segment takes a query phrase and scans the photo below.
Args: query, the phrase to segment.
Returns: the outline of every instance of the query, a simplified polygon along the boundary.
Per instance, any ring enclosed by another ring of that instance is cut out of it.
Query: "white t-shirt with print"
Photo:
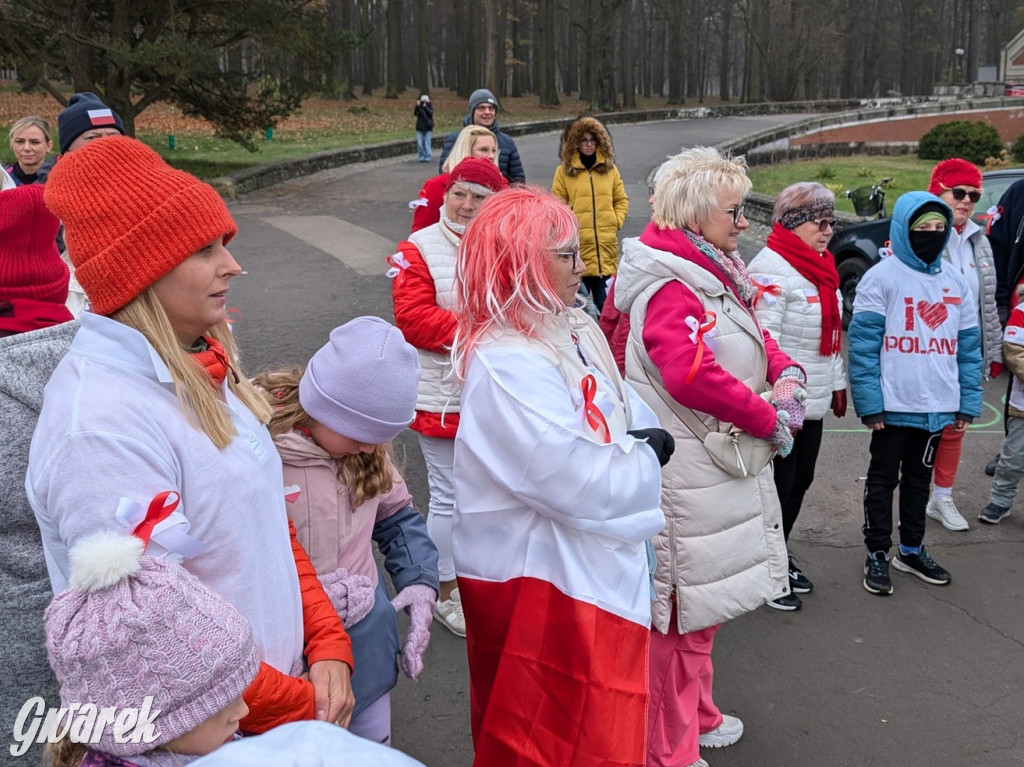
[[[967,281],[958,271],[945,265],[941,272],[931,275],[911,269],[895,256],[890,256],[870,269],[858,284],[854,312],[875,312],[885,317],[885,328],[880,356],[880,372],[884,410],[888,412],[921,413],[957,412],[961,403],[957,359],[957,340],[960,332],[978,325],[977,313]]]

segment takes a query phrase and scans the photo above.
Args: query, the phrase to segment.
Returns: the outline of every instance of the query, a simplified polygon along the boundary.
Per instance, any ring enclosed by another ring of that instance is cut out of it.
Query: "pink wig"
[[[485,201],[476,217],[468,227],[459,247],[455,276],[459,300],[459,322],[452,351],[456,374],[463,379],[472,349],[484,333],[508,331],[536,338],[535,326],[546,316],[564,312],[566,308],[551,281],[553,252],[578,248],[578,221],[570,208],[541,187],[520,185],[497,193]]]

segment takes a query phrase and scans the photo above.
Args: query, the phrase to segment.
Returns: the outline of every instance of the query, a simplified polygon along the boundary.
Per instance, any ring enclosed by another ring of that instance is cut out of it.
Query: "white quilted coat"
[[[807,376],[806,419],[822,420],[830,408],[832,391],[847,389],[847,381],[842,355],[824,356],[820,354],[822,305],[820,301],[833,300],[842,305],[838,292],[832,296],[819,296],[816,287],[779,254],[765,246],[749,264],[748,271],[752,280],[763,287],[778,286],[780,292],[776,297],[766,291],[759,299],[755,307],[758,320],[789,356],[803,368]]]
[[[680,281],[696,294],[707,310],[717,313],[715,360],[728,372],[756,392],[765,391],[768,360],[762,338],[753,318],[721,281],[705,270],[677,256],[648,247],[635,238],[623,241],[623,254],[616,283],[616,307],[630,313],[630,331],[626,354],[626,379],[656,413],[663,428],[671,432],[676,440],[676,452],[662,471],[662,504],[667,528],[653,540],[657,562],[654,577],[653,627],[664,634],[668,629],[674,594],[677,604],[677,630],[689,633],[737,617],[788,592],[788,557],[781,524],[781,511],[770,462],[757,476],[737,479],[714,465],[703,446],[653,388],[645,366],[653,366],[644,347],[642,336],[649,299],[669,281]],[[720,424],[712,415],[694,411],[713,432]]]

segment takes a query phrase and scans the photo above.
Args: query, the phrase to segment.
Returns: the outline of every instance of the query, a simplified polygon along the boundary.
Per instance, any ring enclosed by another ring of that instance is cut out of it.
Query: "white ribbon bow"
[[[393,265],[386,271],[386,275],[389,279],[393,279],[399,275],[401,271],[409,268],[411,264],[404,256],[401,252],[397,252],[388,257],[387,262]]]
[[[155,526],[145,553],[149,556],[154,556],[178,563],[196,556],[206,549],[206,544],[189,535],[190,522],[181,511],[176,510]],[[131,498],[123,497],[119,500],[114,518],[131,534],[146,518],[148,507]],[[172,493],[165,502],[164,507],[177,503],[179,499],[178,493]]]
[[[716,348],[714,338],[717,330],[714,326],[708,327],[702,330],[699,322],[697,318],[691,315],[685,318],[685,323],[692,330],[688,337],[692,343],[697,344],[698,340],[698,331],[706,346],[714,352]]]
[[[429,201],[425,198],[421,197],[409,202],[408,206],[410,210],[414,210],[419,207],[425,207],[429,205]]]

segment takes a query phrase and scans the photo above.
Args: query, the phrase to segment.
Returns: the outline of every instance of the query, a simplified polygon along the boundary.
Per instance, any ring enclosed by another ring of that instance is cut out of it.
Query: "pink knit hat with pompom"
[[[105,531],[79,541],[70,552],[71,576],[69,589],[57,595],[45,612],[46,640],[50,661],[60,685],[61,706],[92,704],[97,708],[143,708],[145,697],[152,696],[151,710],[160,712],[153,721],[154,740],[118,743],[111,723],[104,727],[95,748],[110,755],[128,757],[149,751],[195,729],[239,697],[256,676],[260,664],[249,622],[231,605],[179,565],[159,558],[143,556],[144,543],[138,538]]]

